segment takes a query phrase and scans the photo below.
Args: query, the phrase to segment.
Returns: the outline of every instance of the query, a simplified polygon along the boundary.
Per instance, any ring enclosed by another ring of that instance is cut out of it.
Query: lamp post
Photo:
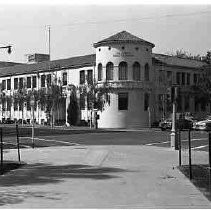
[[[32,108],[32,146],[34,149],[34,111],[35,99],[33,94],[31,97],[30,104]]]
[[[172,103],[173,107],[172,114],[172,127],[170,136],[171,138],[171,148],[177,150],[178,148],[178,138],[176,124],[176,102],[178,95],[178,86],[174,85],[173,86],[171,90]]]

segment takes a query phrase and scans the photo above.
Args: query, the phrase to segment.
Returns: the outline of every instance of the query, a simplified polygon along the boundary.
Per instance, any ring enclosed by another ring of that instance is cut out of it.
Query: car
[[[162,131],[169,129],[173,128],[172,127],[172,119],[168,118],[170,119],[166,119],[160,122],[159,125],[159,129],[160,127]]]
[[[176,128],[180,130],[188,129],[192,129],[193,123],[194,122],[190,119],[180,118],[181,119],[177,119],[176,122]],[[170,118],[168,119],[166,119],[160,122],[159,127],[160,127],[162,131],[169,129],[169,131],[172,127],[172,119]]]
[[[199,121],[194,123],[193,125],[193,129],[196,130],[207,131],[211,131],[211,119],[204,119],[206,120]]]

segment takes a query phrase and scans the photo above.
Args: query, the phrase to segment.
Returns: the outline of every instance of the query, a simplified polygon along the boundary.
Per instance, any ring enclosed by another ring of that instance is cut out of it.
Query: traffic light
[[[172,103],[178,99],[180,93],[179,88],[180,87],[171,87],[167,88],[167,98],[169,98],[171,102]]]
[[[11,51],[11,46],[8,46],[8,54],[11,54],[12,50]]]

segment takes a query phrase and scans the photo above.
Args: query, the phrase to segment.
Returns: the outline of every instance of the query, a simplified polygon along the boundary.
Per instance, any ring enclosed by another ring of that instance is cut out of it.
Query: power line
[[[125,22],[129,22],[134,21],[132,22],[139,21],[152,20],[154,19],[158,20],[159,19],[168,18],[182,17],[186,17],[200,15],[211,14],[211,11],[207,10],[209,11],[204,11],[188,13],[179,14],[169,14],[158,16],[151,16],[140,18],[134,18],[128,19],[128,18],[112,20],[98,21],[92,21],[76,22],[65,24],[51,24],[52,27],[72,27],[82,25],[92,25],[105,24],[112,23]],[[13,29],[14,28],[21,28],[25,29],[30,28],[36,29],[34,28],[42,28],[47,26],[35,26],[31,25],[19,26],[15,25],[17,26],[9,26]],[[5,28],[1,27],[0,26],[0,31],[3,30],[5,30]]]

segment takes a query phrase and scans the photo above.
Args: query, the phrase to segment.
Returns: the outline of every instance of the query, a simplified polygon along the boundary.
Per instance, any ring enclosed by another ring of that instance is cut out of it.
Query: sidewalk
[[[21,159],[27,163],[26,166],[3,176],[0,180],[0,207],[3,208],[103,208],[205,208],[211,208],[211,204],[193,184],[179,171],[175,168],[178,164],[178,157],[177,152],[167,148],[162,148],[150,146],[84,146],[51,147],[47,148],[25,149],[21,150]],[[13,160],[17,158],[16,151],[11,150],[4,155],[8,159]]]

